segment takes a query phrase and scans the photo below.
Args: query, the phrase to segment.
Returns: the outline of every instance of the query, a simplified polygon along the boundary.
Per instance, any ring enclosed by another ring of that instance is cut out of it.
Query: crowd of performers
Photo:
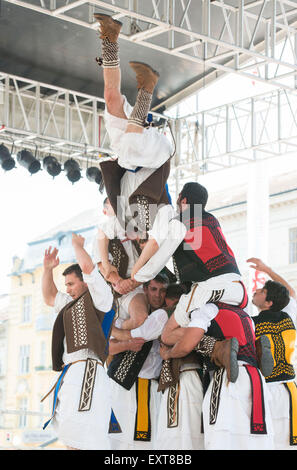
[[[72,242],[77,262],[63,272],[67,294],[57,290],[52,271],[59,265],[58,250],[50,248],[45,252],[42,286],[44,301],[55,309],[57,314],[52,333],[52,370],[60,372],[57,381],[45,397],[53,393],[53,412],[45,427],[51,422],[59,438],[69,449],[90,450],[203,450],[219,449],[242,450],[297,449],[297,392],[293,362],[296,334],[296,296],[292,287],[258,258],[250,258],[251,268],[266,273],[270,278],[263,287],[255,291],[252,301],[259,311],[257,317],[248,314],[248,296],[233,253],[223,234],[218,220],[206,210],[208,195],[206,188],[195,182],[186,183],[181,189],[175,208],[170,200],[167,185],[173,148],[169,139],[146,121],[158,75],[151,67],[140,62],[129,62],[136,74],[137,98],[133,109],[121,93],[121,75],[118,38],[122,24],[108,15],[94,14],[101,27],[102,57],[97,61],[103,67],[105,108],[105,121],[112,149],[117,158],[100,163],[107,196],[105,200],[92,254],[85,250],[83,237],[73,233]],[[167,269],[171,260],[174,270]]]

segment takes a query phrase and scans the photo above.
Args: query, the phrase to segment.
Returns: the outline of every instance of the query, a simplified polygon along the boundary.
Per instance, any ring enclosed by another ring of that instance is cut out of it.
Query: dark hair
[[[169,285],[167,288],[166,294],[166,298],[173,299],[178,299],[186,292],[184,286],[181,284],[171,283],[173,284],[169,284]]]
[[[103,204],[104,207],[106,205],[109,198],[108,196],[104,199]]]
[[[164,284],[169,284],[169,279],[165,274],[161,273],[159,273],[155,278],[150,280],[144,283],[143,284],[144,287],[148,287],[150,282],[153,280],[159,283]]]
[[[83,281],[83,277],[81,268],[80,268],[79,264],[73,264],[66,268],[62,274],[65,276],[69,274],[75,273],[78,278],[82,281]]]
[[[272,301],[272,305],[270,308],[271,311],[278,312],[282,311],[288,304],[290,300],[289,290],[283,285],[276,281],[268,280],[263,287],[267,292],[266,301]]]
[[[208,200],[208,193],[207,189],[203,186],[196,182],[190,182],[185,184],[181,191],[180,196],[181,194],[181,199],[186,198],[187,200],[187,204],[193,205],[196,204],[201,204],[204,210]]]

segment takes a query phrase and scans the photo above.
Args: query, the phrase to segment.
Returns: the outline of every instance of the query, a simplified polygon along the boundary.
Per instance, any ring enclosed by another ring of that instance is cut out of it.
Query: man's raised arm
[[[59,265],[58,250],[59,249],[55,248],[51,251],[51,246],[45,251],[43,263],[42,286],[42,291],[44,302],[49,306],[54,306],[55,299],[58,292],[57,288],[54,282],[53,275],[53,269]]]
[[[247,260],[247,262],[252,263],[254,263],[249,267],[251,267],[256,270],[259,271],[266,273],[273,281],[278,282],[287,288],[289,292],[290,297],[295,298],[293,299],[297,299],[296,292],[292,286],[283,278],[278,274],[275,272],[260,259],[258,258],[252,257]]]

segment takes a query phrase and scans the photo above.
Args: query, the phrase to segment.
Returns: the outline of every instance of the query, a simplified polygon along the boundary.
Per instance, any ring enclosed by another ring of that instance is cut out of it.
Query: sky
[[[98,207],[98,212],[103,197],[100,193],[97,185],[84,177],[76,183],[72,184],[68,180],[63,172],[54,179],[44,170],[32,175],[22,167],[18,167],[6,173],[0,167],[0,218],[1,222],[0,237],[0,293],[8,293],[10,281],[7,275],[11,270],[13,256],[23,257],[27,243],[68,219],[86,210]]]
[[[9,292],[9,279],[7,275],[11,270],[13,256],[23,257],[26,249],[26,244],[54,227],[85,210],[100,207],[103,197],[99,192],[97,185],[83,177],[79,182],[72,184],[67,179],[63,172],[54,179],[45,171],[41,171],[33,175],[29,174],[27,170],[17,164],[17,168],[5,173],[0,167],[0,219],[1,223],[0,236],[0,294]],[[214,107],[247,97],[271,91],[272,87],[253,80],[240,77],[236,75],[229,75],[202,90],[199,94],[198,101],[199,111]],[[222,178],[220,172],[203,177],[210,191],[213,187],[218,190],[230,186],[230,181],[234,180],[234,170],[230,170],[229,177]],[[193,100],[189,100],[180,107],[181,114],[186,115],[194,111]]]

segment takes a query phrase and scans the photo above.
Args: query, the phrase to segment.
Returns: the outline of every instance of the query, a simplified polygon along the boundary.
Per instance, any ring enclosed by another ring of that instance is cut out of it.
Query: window
[[[297,228],[291,228],[289,231],[289,263],[296,263],[297,261]]]
[[[45,341],[42,341],[40,344],[40,365],[41,367],[45,367],[46,365],[46,352],[47,346]]]
[[[23,299],[23,303],[22,318],[22,322],[29,322],[31,321],[32,303],[32,296],[24,296]]]
[[[19,411],[27,411],[28,405],[28,399],[25,397],[23,397],[19,402]],[[25,412],[24,414],[20,414],[19,419],[19,427],[22,428],[26,427],[27,421],[27,416]]]
[[[22,345],[20,346],[19,357],[19,373],[21,374],[25,374],[29,373],[30,353],[30,345]]]

